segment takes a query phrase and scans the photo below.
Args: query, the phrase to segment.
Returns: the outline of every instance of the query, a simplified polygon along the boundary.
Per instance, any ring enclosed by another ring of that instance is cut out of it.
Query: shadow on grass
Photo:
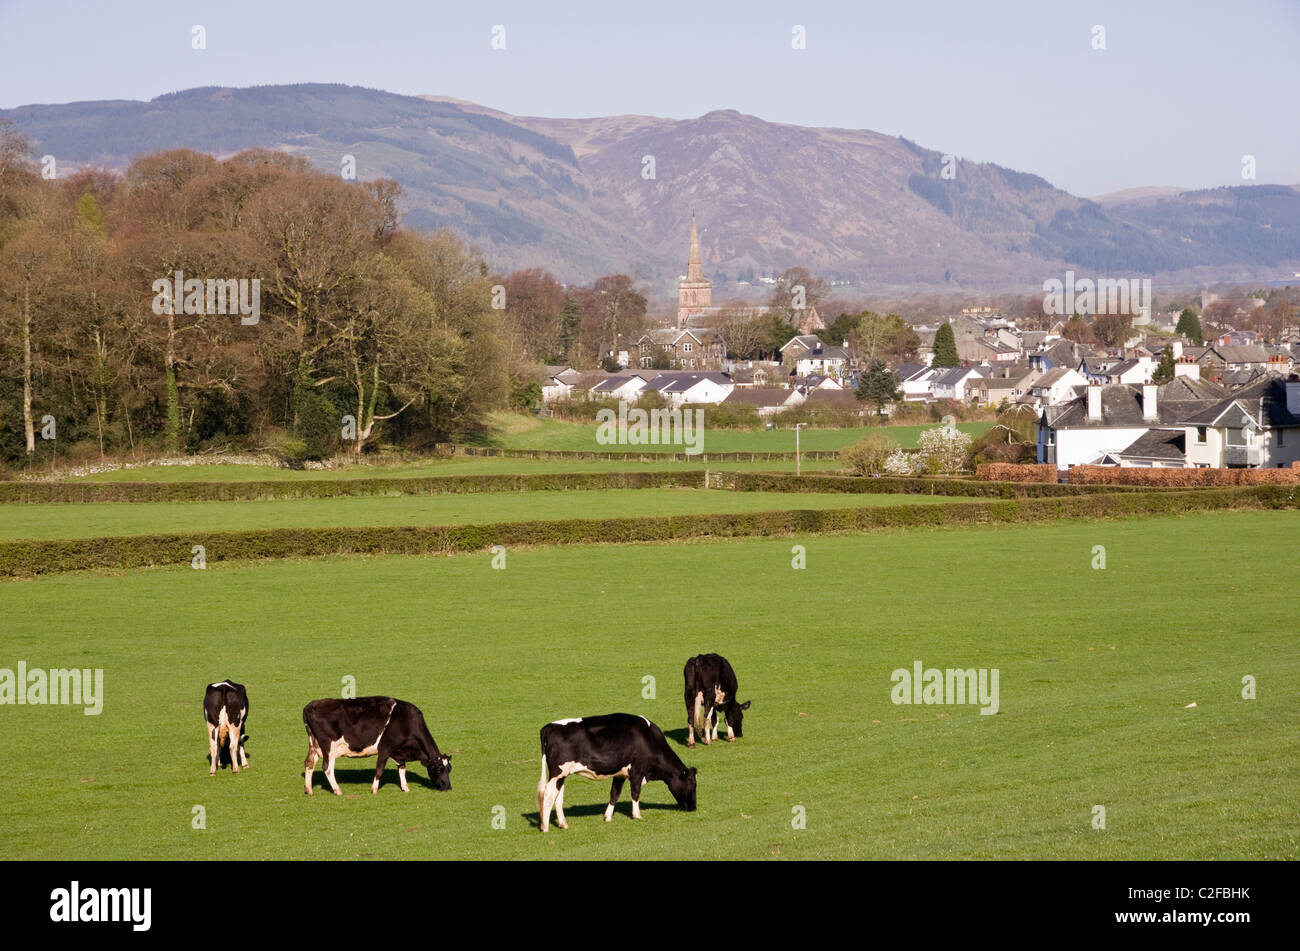
[[[571,821],[575,818],[582,818],[598,816],[602,818],[608,804],[607,800],[604,804],[576,805],[565,805],[565,819]],[[681,811],[681,807],[674,803],[650,803],[643,800],[640,804],[643,817],[647,811],[662,810]],[[622,816],[631,819],[631,800],[625,799],[616,805],[615,812],[616,817]],[[540,814],[536,811],[519,814],[534,828],[540,829]],[[551,826],[555,826],[555,818],[552,812]]]
[[[354,786],[370,787],[374,778],[374,769],[341,769],[336,762],[335,771],[335,778],[342,792]],[[408,765],[407,770],[407,779],[408,787],[420,786],[437,792],[437,788],[427,775]],[[396,768],[385,768],[380,781],[380,792],[390,785],[400,791],[398,772]],[[318,763],[313,773],[313,786],[318,786],[330,793],[329,785]],[[297,776],[303,776],[300,769]]]

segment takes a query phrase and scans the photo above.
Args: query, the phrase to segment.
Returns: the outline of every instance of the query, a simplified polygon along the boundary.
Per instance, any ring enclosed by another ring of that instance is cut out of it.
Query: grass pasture
[[[597,442],[597,423],[582,423],[509,414],[496,414],[493,434],[475,444],[499,448],[536,450],[593,451],[682,452],[681,445],[635,446],[603,445]],[[709,409],[704,407],[704,428],[700,449],[705,452],[794,452],[795,434],[792,428],[746,430],[708,428]],[[838,450],[857,441],[868,433],[884,433],[904,448],[916,447],[921,432],[941,424],[935,421],[927,425],[871,426],[844,428],[806,428],[800,431],[799,441],[802,451]],[[982,421],[958,423],[957,428],[977,437],[994,424]]]
[[[490,556],[329,558],[52,576],[0,581],[1,667],[103,667],[106,697],[99,717],[68,706],[0,706],[0,859],[435,858],[1083,858],[1300,858],[1300,739],[1293,727],[1300,654],[1293,605],[1300,563],[1284,556],[1300,524],[1292,510],[793,538],[530,549],[509,553],[506,571],[492,570]],[[646,787],[642,822],[632,822],[627,791],[613,823],[600,821],[609,785],[571,778],[566,797],[571,829],[540,835],[535,826],[539,728],[551,719],[622,710],[659,722],[686,763],[699,767],[699,812],[680,813],[662,783]],[[437,794],[414,765],[403,796],[391,765],[378,795],[369,794],[374,759],[342,761],[337,772],[346,796],[302,795],[303,703],[340,692],[344,677],[355,677],[358,694],[389,693],[420,705],[441,748],[454,756],[453,791]],[[738,671],[741,699],[753,699],[742,741],[685,751],[680,668],[690,654],[724,652]],[[891,670],[924,665],[1000,670],[999,714],[983,717],[976,706],[897,706],[890,702]],[[229,676],[249,686],[250,771],[208,778],[201,706],[203,684]],[[791,569],[792,544],[807,546],[807,569]],[[1257,700],[1241,698],[1244,675],[1258,678]],[[1107,829],[1091,828],[1093,806],[1107,807]],[[1094,545],[1106,546],[1106,570],[1092,570]],[[791,827],[794,807],[806,810],[806,829]],[[195,806],[202,806],[206,829],[193,829]],[[647,676],[655,678],[655,699],[642,698]]]
[[[127,502],[15,504],[0,505],[0,540],[86,538],[180,532],[208,532],[287,528],[414,525],[457,525],[545,519],[614,518],[626,515],[688,515],[908,504],[929,504],[967,500],[942,496],[781,492],[738,492],[716,489],[650,488],[567,491],[535,491],[425,496],[366,497],[252,501]]]

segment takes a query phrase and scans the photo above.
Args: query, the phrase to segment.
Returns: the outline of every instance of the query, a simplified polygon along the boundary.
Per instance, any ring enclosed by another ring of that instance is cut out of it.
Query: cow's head
[[[670,790],[675,799],[682,808],[687,811],[696,811],[696,767],[684,768],[678,773],[671,776],[667,781]]]
[[[449,757],[436,752],[431,758],[424,760],[423,764],[427,769],[430,779],[438,790],[447,791],[451,789],[450,775],[451,766]]]
[[[743,736],[742,730],[743,711],[748,709],[752,701],[747,701],[742,704],[738,704],[733,700],[724,710],[727,725],[734,731],[734,737],[739,738]]]

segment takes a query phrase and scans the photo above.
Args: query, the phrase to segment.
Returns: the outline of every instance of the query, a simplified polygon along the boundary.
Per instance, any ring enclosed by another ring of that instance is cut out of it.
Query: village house
[[[721,368],[725,357],[725,347],[720,336],[712,330],[704,328],[689,329],[662,329],[647,331],[635,343],[639,366],[647,369],[656,362],[656,358],[662,356],[673,362],[675,368],[686,370],[701,370]]]
[[[688,373],[663,373],[653,378],[642,391],[643,394],[657,393],[673,403],[684,404],[719,404],[736,389],[730,378],[723,372]]]
[[[799,405],[805,401],[805,394],[797,389],[770,387],[737,387],[730,392],[722,402],[722,406],[750,405],[755,407],[760,417],[768,417],[784,409]]]
[[[932,391],[936,400],[953,400],[964,403],[970,399],[969,389],[973,383],[984,377],[990,370],[986,367],[959,367],[939,371],[932,384]]]
[[[1187,465],[1196,467],[1237,468],[1282,468],[1300,460],[1300,380],[1269,376],[1198,412],[1183,416]]]
[[[1221,386],[1198,379],[1180,377],[1163,385],[1149,384],[1091,384],[1084,387],[1082,395],[1044,408],[1038,427],[1038,463],[1056,463],[1059,470],[1076,465],[1119,464],[1112,457],[1124,454],[1133,446],[1136,452],[1149,447],[1147,443],[1135,447],[1136,442],[1154,429],[1181,429],[1185,419],[1196,415],[1222,401],[1228,395]]]
[[[600,382],[588,391],[591,399],[609,399],[624,400],[631,402],[636,400],[651,378],[653,374],[628,374],[610,376]]]

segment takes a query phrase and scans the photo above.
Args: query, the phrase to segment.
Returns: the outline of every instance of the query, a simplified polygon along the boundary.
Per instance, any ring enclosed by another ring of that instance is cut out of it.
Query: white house
[[[932,385],[932,391],[935,399],[945,399],[965,402],[969,397],[968,391],[971,383],[987,374],[988,369],[980,367],[960,367],[938,370]]]
[[[704,373],[667,373],[657,376],[649,382],[642,393],[658,393],[673,403],[712,404],[721,403],[735,388],[735,384],[726,374],[719,372],[708,372]]]
[[[651,375],[628,374],[611,376],[590,389],[589,394],[592,399],[616,399],[631,402],[635,401],[647,384]]]
[[[1087,380],[1073,367],[1061,366],[1049,370],[1032,383],[1029,392],[1030,397],[1040,406],[1057,403],[1076,397],[1075,388],[1087,386]]]
[[[1224,400],[1226,392],[1215,384],[1183,377],[1162,385],[1088,384],[1083,395],[1044,408],[1038,425],[1038,463],[1055,463],[1060,470],[1076,465],[1118,464],[1114,456],[1125,453],[1152,430],[1182,428],[1184,419],[1195,416]]]
[[[831,376],[841,376],[848,366],[849,360],[848,351],[843,347],[827,345],[801,352],[795,359],[795,369],[798,376],[824,375]]]
[[[905,402],[930,401],[933,397],[932,387],[935,377],[942,372],[920,364],[908,363],[901,365],[895,373]]]
[[[1261,380],[1233,393],[1230,397],[1184,419],[1187,464],[1194,467],[1261,468],[1289,467],[1292,462],[1300,461],[1300,382],[1273,377]]]

